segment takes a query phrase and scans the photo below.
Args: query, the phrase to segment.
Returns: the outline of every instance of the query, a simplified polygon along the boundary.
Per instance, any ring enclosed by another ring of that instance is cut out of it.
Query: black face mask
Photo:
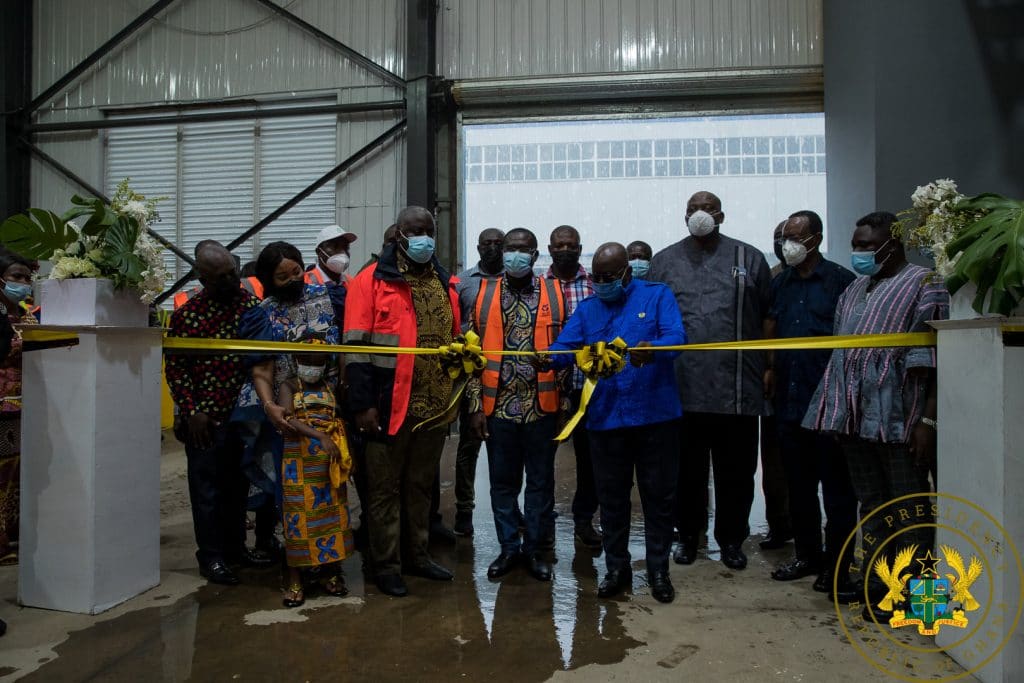
[[[568,251],[561,251],[555,252],[551,255],[553,263],[561,268],[567,269],[574,266],[578,266],[580,255],[579,251],[573,250]]]
[[[302,296],[305,284],[302,280],[295,280],[283,286],[275,287],[273,294],[277,299],[287,302],[295,302]]]
[[[489,266],[489,270],[499,270],[502,264],[502,247],[499,245],[478,246],[478,251],[481,263]]]

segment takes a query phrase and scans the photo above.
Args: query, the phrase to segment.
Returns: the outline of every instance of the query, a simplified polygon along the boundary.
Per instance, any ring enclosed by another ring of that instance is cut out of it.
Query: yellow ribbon
[[[577,412],[565,425],[555,440],[561,442],[569,437],[586,412],[587,407],[600,379],[612,376],[624,368],[627,345],[619,336],[610,342],[600,341],[575,351],[576,363],[584,375],[585,379]]]
[[[486,359],[483,355],[479,337],[474,331],[470,330],[458,337],[450,345],[443,345],[438,348],[442,364],[454,382],[447,405],[440,413],[424,420],[413,427],[412,431],[427,430],[451,423],[456,417],[462,396],[470,377],[486,368]]]

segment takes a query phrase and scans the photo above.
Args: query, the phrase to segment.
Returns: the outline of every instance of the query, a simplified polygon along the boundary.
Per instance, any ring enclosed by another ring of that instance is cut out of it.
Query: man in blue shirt
[[[673,536],[673,503],[678,470],[678,419],[683,415],[674,373],[674,360],[678,352],[631,351],[629,364],[619,373],[599,381],[587,411],[586,426],[590,436],[593,467],[600,509],[607,573],[598,590],[599,597],[612,597],[633,584],[628,543],[630,503],[634,467],[645,520],[646,562],[653,597],[662,602],[672,602],[675,593],[667,571]],[[666,285],[634,279],[625,248],[619,243],[607,243],[598,248],[593,259],[592,274],[596,295],[582,301],[550,350],[579,349],[596,342],[621,338],[630,346],[672,346],[687,343],[682,320],[672,292]],[[555,368],[571,365],[574,356],[563,354],[550,357]]]
[[[772,372],[776,420],[783,462],[787,477],[791,522],[795,537],[796,557],[772,571],[773,580],[788,581],[819,573],[813,588],[821,592],[831,591],[833,583],[833,571],[839,559],[838,552],[856,524],[857,502],[844,458],[834,437],[803,429],[800,424],[831,356],[831,350],[780,350],[775,353]],[[822,239],[822,221],[814,211],[798,211],[790,216],[783,227],[781,248],[786,266],[771,282],[771,302],[766,329],[770,335],[782,338],[832,335],[837,300],[855,276],[847,269],[823,258],[819,250]],[[822,552],[821,515],[818,492],[820,481],[826,515],[825,548]],[[840,592],[847,595],[849,579],[844,569],[838,578]],[[850,565],[848,556],[842,567]]]

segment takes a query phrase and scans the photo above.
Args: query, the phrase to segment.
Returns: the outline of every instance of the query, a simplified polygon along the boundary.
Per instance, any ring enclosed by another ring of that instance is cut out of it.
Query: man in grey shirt
[[[676,524],[681,538],[673,557],[677,564],[694,563],[699,538],[707,523],[709,465],[713,463],[715,490],[715,538],[721,548],[723,563],[733,569],[744,569],[748,561],[741,548],[749,533],[749,515],[754,495],[754,479],[758,456],[758,417],[764,413],[766,357],[762,352],[698,351],[681,353],[675,364],[684,413],[681,422],[681,455],[676,500]],[[686,219],[690,235],[659,252],[652,259],[649,279],[666,283],[672,290],[685,321],[689,343],[722,342],[762,338],[770,297],[770,270],[760,249],[721,234],[718,228],[724,219],[719,197],[704,191],[695,193],[687,202]]]
[[[459,444],[457,448],[455,480],[456,514],[454,532],[462,537],[473,535],[472,513],[475,505],[475,473],[481,442],[470,429],[468,417],[465,412],[466,404],[464,400],[460,420]],[[480,259],[476,265],[458,274],[459,282],[456,286],[459,298],[463,331],[468,329],[473,318],[472,314],[483,278],[496,278],[503,272],[502,247],[505,235],[499,228],[488,228],[479,233],[477,249]]]

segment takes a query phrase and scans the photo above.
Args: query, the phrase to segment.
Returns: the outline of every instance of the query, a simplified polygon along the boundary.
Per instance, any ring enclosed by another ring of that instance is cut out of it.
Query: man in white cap
[[[330,225],[322,229],[319,234],[317,240],[316,252],[317,262],[306,271],[304,280],[308,284],[319,284],[323,285],[333,283],[337,284],[349,279],[346,273],[350,263],[350,244],[357,239],[357,235],[347,231],[339,225]]]

